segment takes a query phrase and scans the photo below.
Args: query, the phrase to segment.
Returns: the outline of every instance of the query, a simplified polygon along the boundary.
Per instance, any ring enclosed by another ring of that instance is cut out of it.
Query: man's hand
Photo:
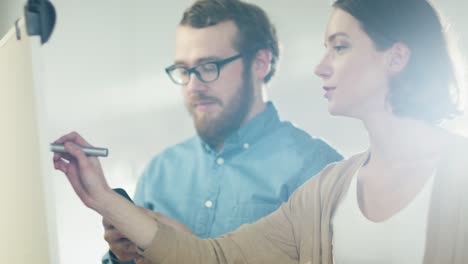
[[[110,222],[103,218],[103,224],[105,232],[104,234],[104,238],[107,242],[109,244],[109,248],[120,261],[130,261],[139,257],[136,250],[136,245],[125,237],[122,233],[113,226]]]

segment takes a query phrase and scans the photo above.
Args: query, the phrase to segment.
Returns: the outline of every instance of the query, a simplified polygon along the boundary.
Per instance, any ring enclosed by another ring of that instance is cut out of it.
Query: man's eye
[[[177,69],[177,70],[179,74],[179,75],[183,76],[187,76],[188,74],[188,70],[184,68],[181,68]]]
[[[205,63],[207,64],[200,65],[200,70],[207,73],[212,72],[216,72],[217,66],[215,64],[211,63]]]

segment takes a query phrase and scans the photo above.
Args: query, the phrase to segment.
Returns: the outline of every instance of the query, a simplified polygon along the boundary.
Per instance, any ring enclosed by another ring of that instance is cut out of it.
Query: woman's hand
[[[99,160],[95,157],[90,157],[85,155],[79,146],[92,146],[77,133],[73,132],[58,138],[54,143],[64,144],[65,149],[68,153],[55,153],[53,158],[54,168],[61,171],[66,175],[74,190],[85,205],[90,208],[96,210],[99,206],[101,200],[103,200],[105,195],[112,191],[105,179]]]

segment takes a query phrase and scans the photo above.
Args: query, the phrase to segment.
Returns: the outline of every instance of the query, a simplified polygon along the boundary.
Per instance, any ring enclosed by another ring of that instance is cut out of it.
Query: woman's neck
[[[363,121],[369,135],[371,156],[370,163],[385,164],[387,166],[396,168],[416,165],[421,162],[435,160],[439,158],[441,154],[441,150],[447,145],[448,136],[448,132],[438,126],[413,119],[396,117],[392,114],[377,115],[379,116],[370,117]]]

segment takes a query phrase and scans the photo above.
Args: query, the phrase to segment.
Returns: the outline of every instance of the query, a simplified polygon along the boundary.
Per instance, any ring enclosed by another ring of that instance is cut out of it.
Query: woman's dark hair
[[[395,115],[410,117],[434,123],[439,123],[445,119],[448,119],[460,114],[459,105],[460,89],[456,74],[455,67],[449,52],[445,31],[442,25],[438,14],[428,1],[424,0],[336,0],[333,6],[347,12],[360,22],[361,27],[369,36],[378,50],[386,50],[396,43],[401,42],[410,49],[410,58],[407,66],[401,73],[391,79],[390,90],[387,98]]]
[[[255,5],[236,0],[200,0],[196,2],[184,12],[180,25],[189,25],[195,28],[202,28],[216,25],[225,21],[233,21],[238,29],[239,33],[234,46],[243,56],[245,66],[250,66],[258,50],[265,49],[269,50],[272,55],[270,72],[265,76],[264,81],[266,83],[271,79],[275,72],[279,55],[279,50],[277,37],[275,28],[271,23],[267,15],[262,9]]]

